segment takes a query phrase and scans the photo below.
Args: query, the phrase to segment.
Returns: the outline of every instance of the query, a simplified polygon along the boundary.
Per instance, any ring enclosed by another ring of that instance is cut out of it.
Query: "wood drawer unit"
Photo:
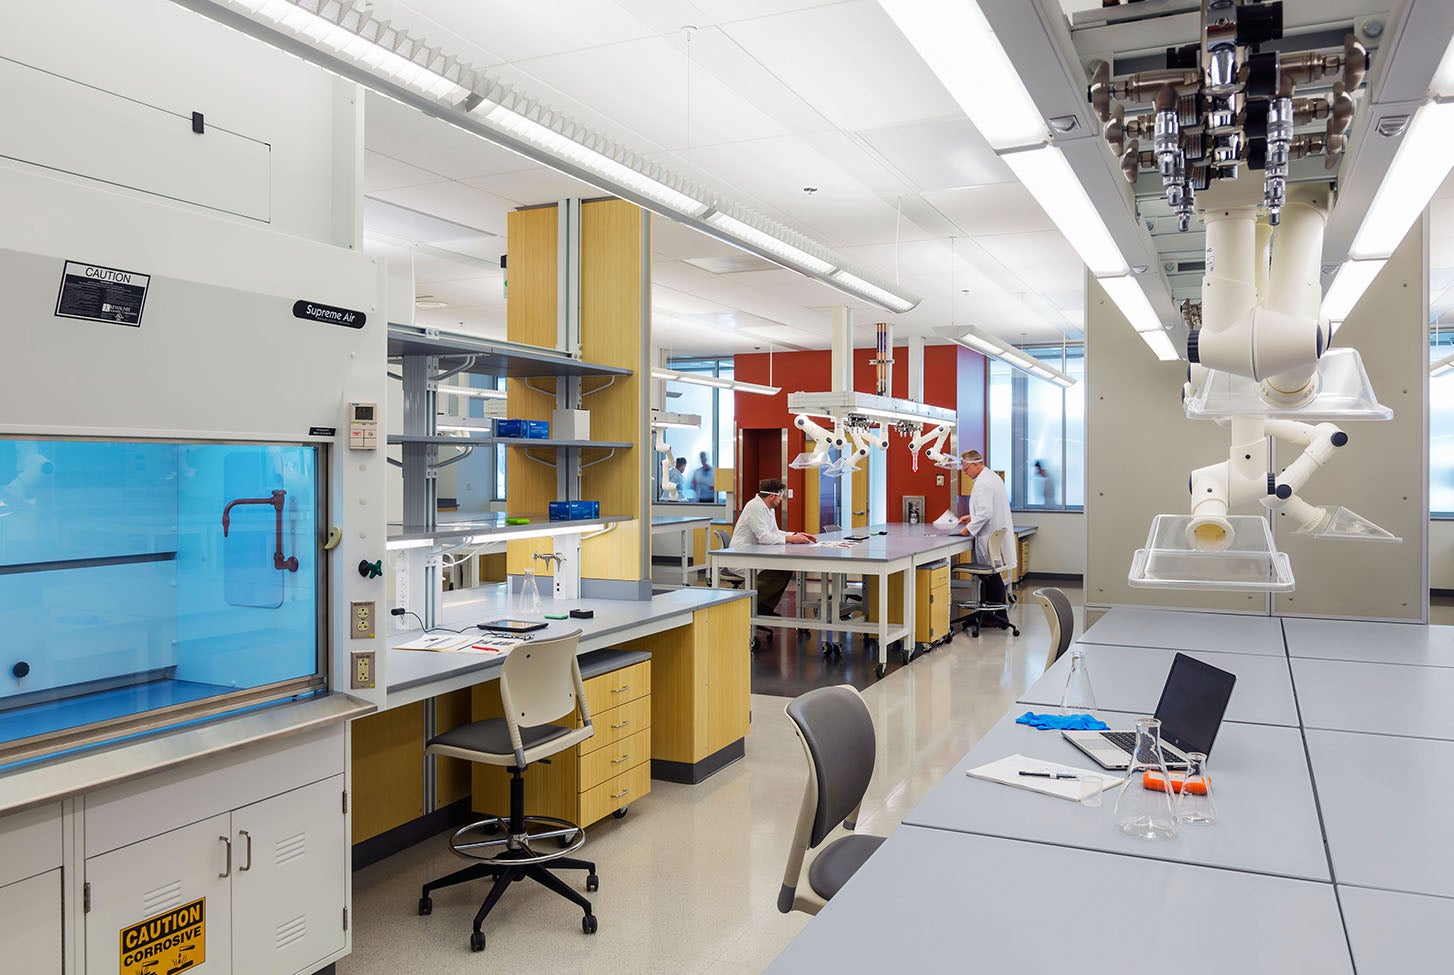
[[[917,568],[915,591],[916,596],[915,641],[922,645],[935,644],[950,634],[950,568],[947,564]]]
[[[526,814],[555,816],[586,827],[650,792],[652,700],[650,659],[590,676],[583,681],[595,734],[574,748],[550,757],[550,764],[535,763],[525,773]],[[509,809],[509,771],[476,763],[472,768],[473,810],[503,816]],[[497,681],[474,687],[473,721],[501,715],[501,707]]]

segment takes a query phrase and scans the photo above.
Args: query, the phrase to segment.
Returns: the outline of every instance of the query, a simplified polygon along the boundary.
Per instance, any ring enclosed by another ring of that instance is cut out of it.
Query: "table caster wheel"
[[[472,932],[470,940],[470,947],[473,952],[480,952],[484,950],[486,942],[485,936],[482,932],[477,930]]]
[[[749,651],[754,654],[757,653],[761,646],[760,640],[755,636],[749,639]]]
[[[582,924],[583,932],[588,935],[596,933],[598,926],[597,916],[591,914],[583,915]]]
[[[587,876],[585,886],[587,892],[594,892],[599,890],[599,879],[597,874],[592,873]]]
[[[624,819],[629,809],[629,805],[618,809],[614,810],[612,814],[615,819]]]
[[[427,896],[419,898],[418,907],[418,914],[421,916],[428,916],[432,914],[432,899]]]
[[[884,677],[886,672],[886,664],[880,663],[875,666],[875,675],[880,679]]]

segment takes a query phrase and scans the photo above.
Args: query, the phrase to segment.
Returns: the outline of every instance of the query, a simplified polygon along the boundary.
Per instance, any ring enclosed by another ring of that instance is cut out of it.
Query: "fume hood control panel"
[[[378,445],[377,438],[377,403],[349,403],[349,448],[357,450],[376,450]]]

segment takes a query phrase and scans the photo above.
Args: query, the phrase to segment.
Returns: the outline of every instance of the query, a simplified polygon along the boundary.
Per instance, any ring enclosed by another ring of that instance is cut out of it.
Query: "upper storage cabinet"
[[[318,546],[324,447],[308,445],[0,438],[0,766],[36,755],[156,729],[198,717],[318,690],[326,685],[323,554]]]

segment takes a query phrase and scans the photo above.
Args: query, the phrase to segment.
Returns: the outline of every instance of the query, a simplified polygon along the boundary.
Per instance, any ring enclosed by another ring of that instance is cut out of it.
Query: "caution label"
[[[66,260],[55,312],[55,316],[136,327],[140,327],[150,275]]]
[[[205,897],[120,930],[120,960],[119,975],[174,975],[200,965],[205,961]]]

